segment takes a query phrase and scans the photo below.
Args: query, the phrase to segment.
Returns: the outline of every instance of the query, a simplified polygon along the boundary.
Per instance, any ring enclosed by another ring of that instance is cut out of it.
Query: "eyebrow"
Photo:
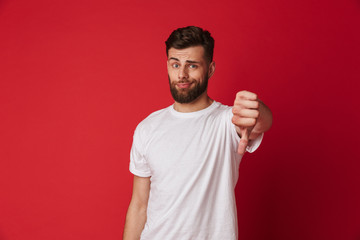
[[[187,63],[199,63],[201,62],[190,60],[186,60]],[[172,57],[170,57],[169,60],[181,61],[179,59]]]

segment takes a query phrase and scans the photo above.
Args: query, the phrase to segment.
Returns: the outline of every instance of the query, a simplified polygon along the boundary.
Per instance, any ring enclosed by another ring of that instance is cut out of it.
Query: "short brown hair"
[[[168,55],[169,48],[182,49],[195,46],[203,46],[205,54],[205,58],[211,62],[213,61],[214,41],[213,37],[211,35],[208,31],[198,27],[194,26],[187,26],[189,27],[179,28],[173,31],[165,42],[166,46],[166,54]]]

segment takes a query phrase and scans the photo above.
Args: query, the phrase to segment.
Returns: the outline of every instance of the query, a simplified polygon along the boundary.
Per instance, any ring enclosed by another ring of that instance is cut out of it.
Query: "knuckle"
[[[238,97],[242,97],[243,95],[247,93],[247,91],[246,90],[242,90],[242,91],[237,92],[236,96]]]
[[[239,125],[239,118],[235,116],[233,116],[232,119],[232,123],[236,125]]]
[[[242,110],[238,107],[233,107],[232,109],[232,113],[235,114],[240,114],[238,113]]]
[[[236,112],[236,108],[234,106],[232,109],[232,113],[235,114]]]

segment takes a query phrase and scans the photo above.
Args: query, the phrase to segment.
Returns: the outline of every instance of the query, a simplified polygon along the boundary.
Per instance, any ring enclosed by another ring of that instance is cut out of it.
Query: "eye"
[[[195,69],[197,68],[197,65],[192,64],[188,66],[190,67],[188,68]]]
[[[174,68],[179,68],[179,64],[175,63],[173,63],[172,66]]]

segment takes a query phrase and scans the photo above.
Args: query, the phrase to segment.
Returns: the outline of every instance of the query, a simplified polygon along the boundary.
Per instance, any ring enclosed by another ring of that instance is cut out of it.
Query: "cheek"
[[[176,73],[173,72],[175,71],[168,71],[168,77],[170,81],[170,82],[174,82],[177,81],[177,77]]]
[[[175,71],[168,71],[168,76],[169,76],[171,80],[176,80],[177,75]]]
[[[191,78],[199,80],[203,80],[205,75],[203,72],[199,71],[194,71],[189,74]]]
[[[174,82],[178,81],[179,79],[179,71],[175,69],[172,69],[168,71],[168,75],[169,75],[171,81]],[[191,78],[191,75],[188,75],[188,78]]]

